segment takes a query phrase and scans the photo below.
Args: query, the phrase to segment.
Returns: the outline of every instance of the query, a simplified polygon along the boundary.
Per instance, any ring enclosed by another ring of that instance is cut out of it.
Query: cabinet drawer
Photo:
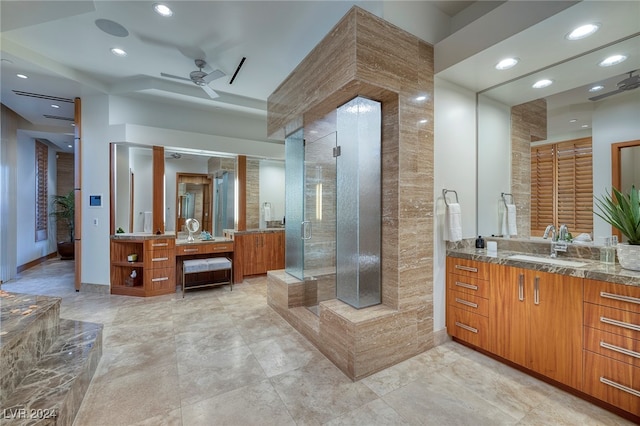
[[[169,238],[165,239],[152,239],[144,241],[144,245],[145,251],[161,250],[165,249],[173,249],[175,246],[175,239]]]
[[[152,293],[159,292],[170,289],[175,289],[175,267],[173,268],[165,268],[146,270],[144,274],[145,290]]]
[[[226,243],[207,243],[187,245],[180,245],[176,247],[176,255],[180,256],[183,255],[188,255],[203,254],[223,252],[233,252],[233,242],[228,242]]]
[[[451,257],[447,257],[447,272],[470,277],[476,277],[482,280],[487,280],[489,276],[489,265],[485,263],[472,260]]]
[[[488,318],[474,313],[451,306],[447,306],[447,330],[449,334],[473,345],[486,349],[488,344],[488,332],[489,328],[488,323]]]
[[[156,250],[148,252],[144,260],[144,267],[152,269],[160,268],[164,268],[175,267],[175,259],[174,250],[163,249],[161,250]]]
[[[452,306],[487,317],[489,309],[488,303],[488,299],[458,291],[449,289],[447,293],[447,302],[448,306]]]
[[[489,296],[489,283],[490,282],[473,277],[462,276],[451,273],[447,274],[447,285],[450,289],[461,292],[474,295],[479,297],[488,298]]]
[[[589,303],[584,303],[584,325],[601,330],[633,339],[640,340],[640,314],[604,306],[596,305]]]
[[[584,392],[636,415],[640,415],[640,369],[624,363],[592,353],[588,351],[584,351]]]
[[[640,313],[640,287],[636,286],[618,284],[599,281],[586,279],[584,290],[584,300],[588,302],[621,309],[638,313]]]
[[[588,327],[584,327],[584,348],[588,350],[613,359],[640,367],[640,340],[637,340],[606,332]]]

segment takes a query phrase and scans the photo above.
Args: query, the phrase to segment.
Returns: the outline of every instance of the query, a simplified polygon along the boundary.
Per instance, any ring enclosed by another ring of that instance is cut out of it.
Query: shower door
[[[286,169],[286,272],[302,280],[313,277],[318,279],[318,289],[319,301],[335,298],[336,211],[336,161],[333,150],[336,146],[336,132],[305,143],[302,128],[285,139]]]

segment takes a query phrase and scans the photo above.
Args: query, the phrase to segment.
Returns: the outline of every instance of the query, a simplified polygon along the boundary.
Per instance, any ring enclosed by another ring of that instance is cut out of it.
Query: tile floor
[[[230,292],[228,286],[187,293],[183,300],[179,294],[144,299],[73,291],[73,263],[52,260],[22,273],[17,279],[2,285],[3,290],[62,297],[61,318],[104,323],[103,356],[75,421],[76,426],[110,425],[444,425],[625,425],[630,423],[608,412],[453,342],[449,342],[355,383],[350,380],[266,304],[266,278],[247,279]]]

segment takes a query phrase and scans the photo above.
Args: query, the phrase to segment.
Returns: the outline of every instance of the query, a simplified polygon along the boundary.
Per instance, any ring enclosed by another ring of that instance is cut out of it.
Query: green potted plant
[[[68,232],[68,240],[64,241],[58,241],[57,248],[62,260],[69,260],[74,259],[75,245],[74,239],[75,209],[75,194],[73,189],[66,195],[53,195],[51,203],[52,210],[50,214],[56,221],[61,221],[66,225]]]
[[[617,245],[617,251],[618,259],[621,266],[626,269],[640,271],[640,196],[637,190],[633,184],[628,194],[624,193],[612,187],[612,195],[607,194],[600,198],[596,197],[596,205],[600,211],[594,211],[597,215],[622,233],[628,241]]]

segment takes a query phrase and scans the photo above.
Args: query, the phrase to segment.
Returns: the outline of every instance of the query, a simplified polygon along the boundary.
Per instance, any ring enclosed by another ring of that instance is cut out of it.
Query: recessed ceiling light
[[[415,100],[418,101],[423,101],[427,99],[428,98],[424,95],[423,95],[416,97]]]
[[[565,36],[568,40],[577,40],[585,38],[593,34],[600,28],[600,24],[593,23],[587,24],[576,28]]]
[[[592,92],[596,92],[601,90],[604,89],[604,86],[600,85],[596,85],[592,87],[587,91]]]
[[[16,76],[19,78],[23,79],[27,79],[28,77],[26,75],[22,74],[17,74]]]
[[[507,58],[502,60],[495,65],[496,70],[505,70],[509,69],[513,67],[519,62],[519,58]]]
[[[581,126],[583,128],[587,128],[590,126],[586,124]]]
[[[533,84],[532,87],[537,89],[542,88],[544,88],[550,86],[553,82],[552,80],[546,79],[542,79]]]
[[[571,123],[577,122],[577,119],[572,119],[568,121]]]
[[[68,148],[72,148],[73,146],[69,144],[68,147]]]
[[[127,56],[127,52],[122,49],[118,48],[111,48],[111,53],[112,53],[117,56],[122,57],[123,57]]]
[[[618,54],[617,55],[613,55],[601,61],[598,65],[602,67],[606,67],[615,65],[620,63],[626,60],[628,58],[624,55]]]
[[[419,120],[419,122],[420,124],[424,124],[428,122],[428,120],[426,119],[423,119]]]
[[[59,105],[53,104],[51,104],[51,107],[56,109],[60,108]]]
[[[163,4],[159,3],[155,3],[153,7],[156,12],[160,15],[166,17],[170,17],[173,15],[173,11],[167,6]]]

